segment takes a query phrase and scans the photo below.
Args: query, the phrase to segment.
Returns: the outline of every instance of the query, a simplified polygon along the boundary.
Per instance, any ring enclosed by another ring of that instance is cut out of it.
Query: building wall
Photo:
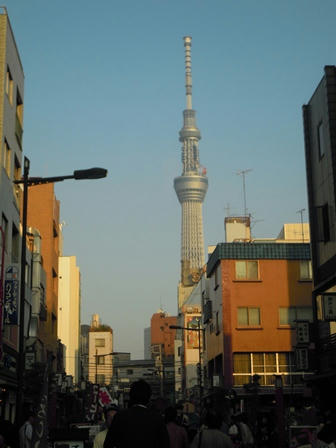
[[[219,359],[223,364],[224,385],[231,388],[233,381],[233,353],[274,352],[293,352],[296,341],[296,332],[293,326],[280,325],[279,316],[279,307],[302,307],[309,312],[312,319],[311,304],[312,281],[300,278],[300,260],[272,259],[259,259],[259,278],[255,280],[237,280],[235,266],[237,259],[222,259],[210,275],[210,298],[213,303],[213,316],[206,329],[207,343],[207,356],[214,373],[220,371],[220,367],[215,365]],[[260,325],[238,325],[238,307],[243,309],[254,308],[260,308]]]
[[[113,376],[112,355],[102,356],[113,352],[113,335],[112,331],[89,331],[89,366],[88,370],[89,376],[89,381],[93,383],[106,384],[110,384]]]
[[[46,274],[46,292],[47,320],[40,325],[39,336],[48,352],[52,352],[56,357],[57,347],[57,330],[58,308],[58,275],[59,239],[60,228],[59,221],[60,202],[55,197],[53,184],[45,184],[43,185],[33,186],[28,189],[28,225],[39,230],[42,238],[42,250],[43,264]]]
[[[0,227],[6,228],[4,270],[8,267],[14,265],[19,268],[19,264],[21,250],[20,231],[20,221],[19,206],[21,188],[13,186],[13,180],[21,177],[22,153],[22,136],[23,120],[23,103],[21,109],[20,123],[18,123],[16,102],[18,90],[23,102],[24,94],[24,74],[13,32],[5,9],[1,6],[0,11]],[[0,403],[0,415],[5,419],[14,422],[15,412],[17,373],[18,327],[5,325],[0,330],[0,344],[2,345],[3,353],[0,363],[0,382],[7,390],[7,398]],[[12,77],[12,102],[5,90],[7,69],[9,69]],[[6,141],[10,151],[10,155],[7,170],[5,165]],[[0,250],[3,250],[3,243],[0,235]],[[7,226],[4,225],[7,220]]]
[[[152,315],[151,320],[151,346],[161,346],[161,354],[163,357],[174,356],[174,342],[176,330],[168,328],[171,325],[176,325],[177,320],[176,316],[169,316],[166,312],[160,311]]]
[[[58,336],[61,341],[66,347],[65,370],[67,375],[71,375],[75,384],[78,384],[80,377],[80,312],[81,306],[80,283],[80,272],[76,262],[76,256],[63,256],[59,258],[59,283],[58,306]]]

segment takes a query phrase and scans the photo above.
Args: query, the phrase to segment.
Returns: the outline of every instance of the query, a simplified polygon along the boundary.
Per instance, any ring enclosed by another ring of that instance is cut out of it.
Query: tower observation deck
[[[192,84],[191,61],[191,36],[184,37],[185,57],[186,108],[183,112],[183,126],[179,134],[179,139],[182,144],[182,160],[183,168],[181,176],[174,178],[174,187],[182,208],[181,247],[181,286],[191,286],[198,281],[199,275],[204,263],[204,244],[202,210],[202,206],[208,187],[208,181],[205,169],[200,165],[198,144],[201,137],[200,132],[196,124],[196,112],[192,108]]]

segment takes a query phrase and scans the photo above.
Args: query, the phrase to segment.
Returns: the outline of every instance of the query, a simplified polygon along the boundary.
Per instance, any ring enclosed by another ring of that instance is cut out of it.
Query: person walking
[[[97,434],[94,439],[93,448],[102,448],[104,447],[104,443],[108,430],[112,423],[112,421],[114,417],[117,413],[119,408],[115,405],[111,405],[104,408],[105,425],[105,429],[104,429]]]
[[[186,430],[181,426],[177,424],[177,410],[172,407],[168,407],[165,411],[165,417],[166,425],[169,436],[170,444],[170,448],[187,448],[189,444],[188,441],[188,436]]]
[[[129,408],[116,414],[108,431],[106,437],[104,444],[104,448],[135,448],[169,448],[169,436],[163,418],[157,413],[147,407],[151,394],[151,387],[145,380],[138,380],[131,385],[130,392],[130,404]]]
[[[205,422],[206,428],[200,430],[200,431],[195,437],[191,445],[191,448],[233,448],[233,444],[229,436],[223,433],[220,429],[222,423],[222,419],[219,414],[212,410],[208,410],[205,417]]]
[[[31,448],[32,446],[33,429],[33,425],[35,420],[35,416],[33,413],[29,413],[27,419],[24,424],[20,427],[19,432],[19,444],[20,448]]]

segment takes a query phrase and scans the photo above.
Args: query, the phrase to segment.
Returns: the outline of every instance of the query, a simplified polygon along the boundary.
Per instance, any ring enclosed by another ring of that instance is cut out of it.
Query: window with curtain
[[[235,265],[236,275],[236,280],[257,280],[259,279],[258,270],[258,261],[254,260],[238,260],[240,261],[236,261]]]
[[[313,318],[313,314],[312,307],[279,307],[279,323],[281,327],[281,325],[290,326],[296,326],[296,320],[306,320],[312,322]]]
[[[238,326],[260,326],[260,308],[258,307],[238,307],[237,312],[237,322]]]
[[[300,261],[300,280],[312,280],[312,267],[311,260],[304,260]]]

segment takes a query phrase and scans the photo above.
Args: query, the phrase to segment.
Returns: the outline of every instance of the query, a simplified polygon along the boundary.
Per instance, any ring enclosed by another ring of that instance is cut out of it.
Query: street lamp
[[[26,257],[27,218],[28,206],[28,187],[50,183],[58,182],[69,179],[81,180],[86,179],[97,179],[107,177],[107,170],[102,168],[94,168],[83,170],[75,170],[72,175],[59,176],[53,177],[29,177],[30,160],[24,156],[24,169],[23,178],[18,180],[13,180],[14,184],[23,184],[23,197],[22,220],[21,270],[20,277],[20,309],[19,332],[19,346],[18,369],[18,385],[16,401],[16,418],[17,424],[21,424],[23,397],[23,383],[24,361],[24,318],[25,296],[25,279]]]
[[[200,411],[201,413],[202,405],[203,392],[202,377],[202,372],[201,351],[201,331],[205,332],[205,328],[201,328],[201,321],[199,318],[197,321],[199,325],[195,328],[196,327],[186,327],[174,325],[170,325],[169,328],[172,329],[178,329],[192,331],[197,331],[198,333],[198,339],[199,359],[199,371],[198,373],[199,383],[200,397],[199,395],[200,405]]]

